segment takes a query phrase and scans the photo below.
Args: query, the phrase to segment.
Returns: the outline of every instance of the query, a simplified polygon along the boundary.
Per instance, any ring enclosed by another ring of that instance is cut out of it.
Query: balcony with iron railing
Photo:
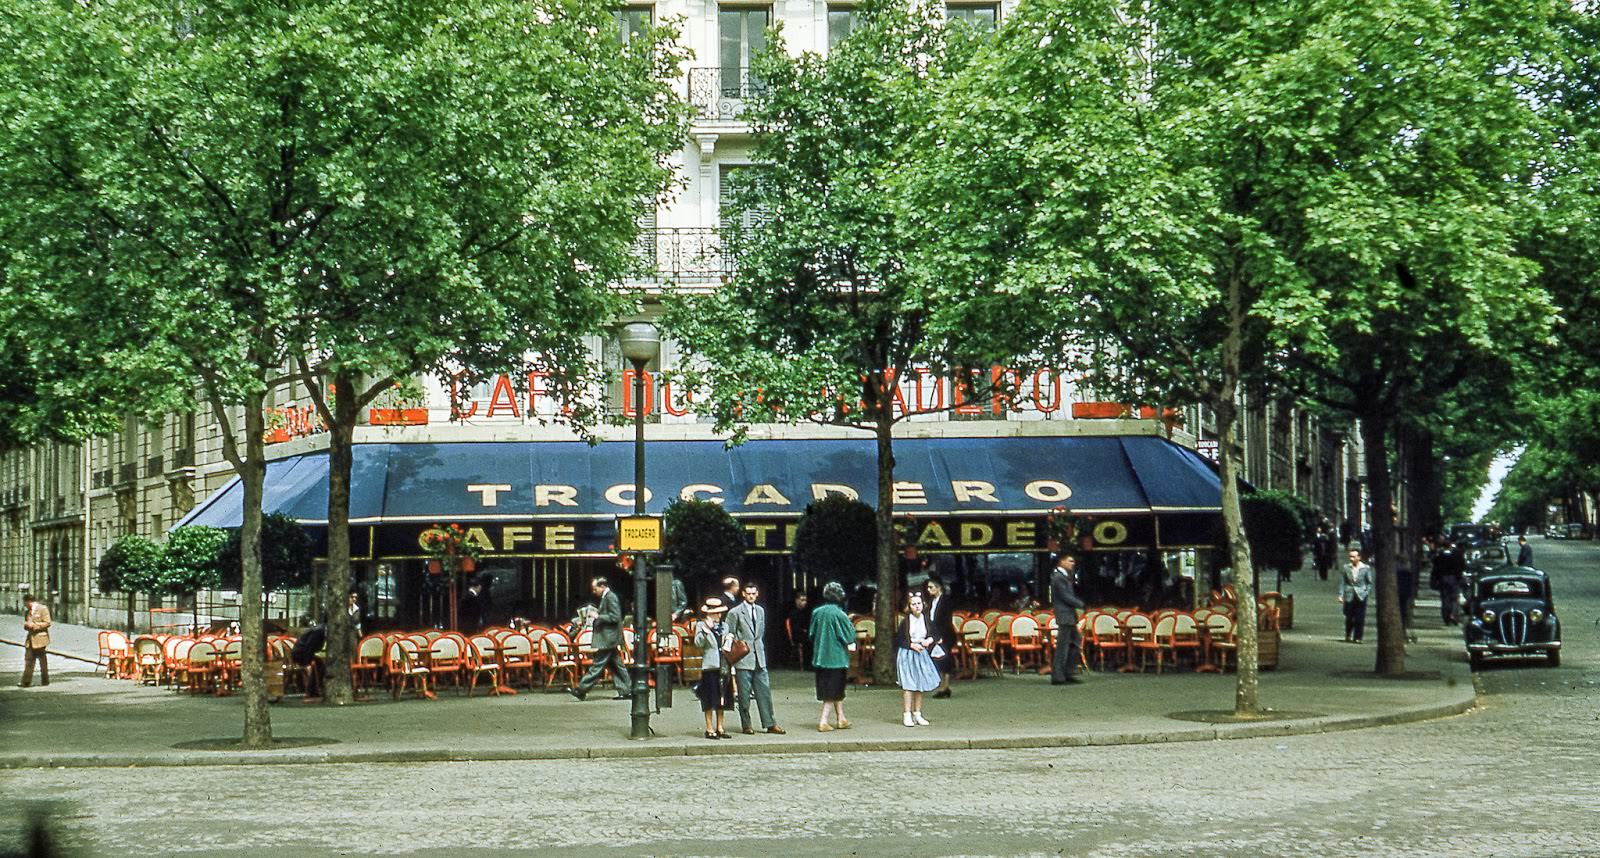
[[[761,91],[762,83],[748,67],[737,68],[704,67],[688,69],[688,95],[695,119],[703,121],[737,121],[742,119],[748,102]]]
[[[722,282],[731,272],[731,266],[723,253],[720,232],[717,228],[699,227],[659,228],[641,230],[631,251],[639,276],[647,280],[686,282]]]

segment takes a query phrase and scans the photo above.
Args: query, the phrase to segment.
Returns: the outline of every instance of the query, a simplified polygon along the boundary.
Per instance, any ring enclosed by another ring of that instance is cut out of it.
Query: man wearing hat
[[[1075,555],[1063,553],[1056,556],[1056,565],[1052,573],[1050,586],[1052,605],[1058,629],[1058,637],[1053,660],[1051,681],[1053,685],[1073,684],[1081,681],[1075,677],[1078,668],[1080,643],[1077,627],[1077,611],[1085,606],[1083,602],[1076,594],[1077,580]]]
[[[580,701],[584,700],[588,692],[599,680],[608,665],[612,671],[614,685],[617,691],[616,699],[628,701],[631,678],[621,656],[621,633],[622,613],[619,599],[609,586],[608,580],[601,575],[592,579],[591,590],[599,601],[592,623],[592,635],[593,659],[591,668],[579,682],[576,688],[569,689],[569,693]]]

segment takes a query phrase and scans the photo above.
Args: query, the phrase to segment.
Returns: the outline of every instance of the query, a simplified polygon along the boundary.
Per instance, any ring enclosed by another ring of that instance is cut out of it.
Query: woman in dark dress
[[[697,691],[705,721],[705,739],[726,739],[731,737],[724,730],[725,712],[732,707],[731,683],[722,668],[722,650],[725,644],[731,643],[731,635],[723,622],[727,607],[719,598],[706,599],[700,610],[702,617],[696,624],[695,644],[702,650],[702,672]]]

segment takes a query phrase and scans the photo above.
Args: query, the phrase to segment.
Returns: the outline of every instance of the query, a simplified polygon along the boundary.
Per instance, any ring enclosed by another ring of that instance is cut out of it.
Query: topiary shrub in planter
[[[164,592],[193,597],[193,620],[198,626],[198,591],[205,589],[213,589],[221,585],[221,554],[229,538],[228,532],[219,528],[200,526],[186,526],[173,529],[162,553],[160,585]]]
[[[127,535],[117,539],[102,556],[97,566],[97,584],[102,592],[123,592],[127,599],[126,631],[134,631],[135,598],[139,594],[151,594],[160,591],[163,553],[161,546],[143,536]]]
[[[746,549],[746,532],[723,506],[708,501],[679,499],[672,502],[664,512],[663,557],[674,565],[676,575],[683,580],[708,580],[740,569]]]
[[[863,581],[876,581],[877,571],[876,549],[877,529],[874,509],[863,502],[840,495],[831,495],[807,506],[798,523],[793,557],[798,570],[826,581],[838,581],[846,586]]]
[[[1315,519],[1302,515],[1300,508],[1304,503],[1290,493],[1271,490],[1262,490],[1241,496],[1240,500],[1244,523],[1253,562],[1257,570],[1270,569],[1277,571],[1280,577],[1299,568],[1304,560],[1303,547],[1306,537],[1306,521]]]
[[[281,513],[271,513],[263,515],[261,535],[263,591],[269,593],[306,587],[312,579],[313,549],[311,538],[295,518]],[[220,559],[221,586],[236,590],[242,587],[242,566],[239,530],[230,531]]]

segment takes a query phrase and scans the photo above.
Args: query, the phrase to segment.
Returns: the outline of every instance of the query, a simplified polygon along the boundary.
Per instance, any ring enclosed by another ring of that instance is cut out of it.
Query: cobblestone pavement
[[[51,804],[60,841],[83,855],[469,855],[518,850],[543,854],[804,855],[1432,855],[1561,856],[1600,855],[1600,792],[1592,783],[1600,764],[1600,648],[1594,619],[1600,615],[1600,545],[1538,541],[1537,558],[1553,576],[1568,648],[1561,669],[1536,664],[1496,666],[1477,675],[1486,693],[1482,710],[1445,720],[1341,733],[1203,743],[1011,751],[938,751],[648,759],[0,772],[0,790]],[[14,832],[21,803],[11,801],[1,822]],[[1419,623],[1437,625],[1436,612],[1420,608]]]

